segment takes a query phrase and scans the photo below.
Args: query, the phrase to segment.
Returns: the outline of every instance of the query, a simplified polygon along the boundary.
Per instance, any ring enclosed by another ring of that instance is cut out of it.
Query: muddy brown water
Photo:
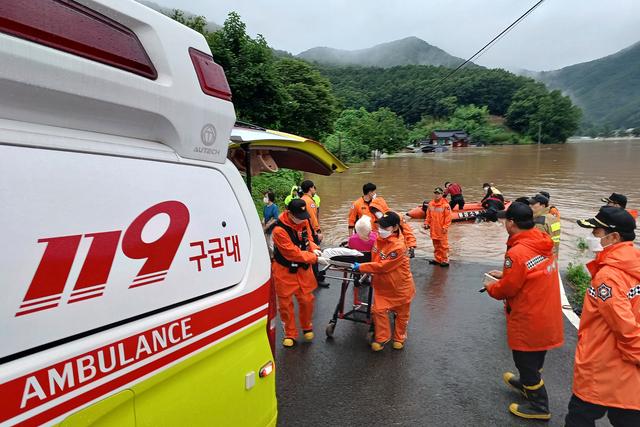
[[[403,213],[431,197],[434,188],[449,180],[461,184],[466,202],[478,201],[482,196],[482,182],[492,182],[511,200],[521,196],[531,196],[541,190],[551,193],[551,201],[561,212],[562,234],[560,257],[561,265],[588,259],[591,255],[577,248],[578,237],[587,237],[588,232],[575,224],[576,219],[593,216],[602,204],[600,199],[616,192],[626,194],[629,200],[628,208],[640,209],[640,139],[575,142],[558,145],[541,145],[455,148],[443,153],[400,154],[378,160],[352,165],[347,172],[326,177],[314,175],[308,175],[316,184],[321,200],[320,219],[326,242],[336,243],[345,240],[348,234],[347,217],[352,202],[362,194],[362,185],[368,181],[377,184],[377,194],[385,198],[391,208]],[[449,231],[450,257],[455,260],[490,262],[501,262],[507,235],[502,223],[479,223],[453,223]],[[427,234],[421,233],[421,220],[410,220],[419,242],[417,256],[432,256],[433,247]]]

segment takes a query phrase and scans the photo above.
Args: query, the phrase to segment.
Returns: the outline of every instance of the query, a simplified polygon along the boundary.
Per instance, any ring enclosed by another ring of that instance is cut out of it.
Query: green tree
[[[276,69],[286,97],[279,119],[279,125],[283,130],[319,140],[323,136],[331,132],[337,113],[337,101],[332,91],[329,81],[318,72],[314,67],[307,63],[296,59],[284,59],[276,62]]]
[[[552,143],[565,142],[568,137],[574,134],[578,128],[581,115],[580,109],[572,104],[569,98],[556,91],[548,92],[542,84],[537,83],[524,86],[516,92],[506,115],[507,123],[511,128],[526,135],[535,140],[537,139],[539,129],[541,134],[541,143]]]
[[[205,35],[210,47],[215,61],[223,67],[232,91],[233,101],[239,119],[268,127],[280,127],[279,120],[283,111],[287,96],[278,75],[274,56],[265,39],[260,34],[253,40],[246,32],[246,27],[237,13],[231,12],[220,30]]]
[[[168,16],[173,19],[190,28],[202,34],[207,34],[206,28],[207,22],[205,16],[186,16],[182,10],[173,9]]]

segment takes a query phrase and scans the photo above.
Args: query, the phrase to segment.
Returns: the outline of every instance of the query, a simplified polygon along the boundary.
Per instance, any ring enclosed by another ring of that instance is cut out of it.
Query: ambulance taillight
[[[231,91],[229,86],[223,69],[219,64],[215,63],[212,56],[193,48],[189,48],[189,53],[194,66],[197,77],[203,92],[208,95],[219,98],[224,100],[231,101]]]
[[[1,0],[0,5],[0,32],[31,41],[51,48],[56,49],[148,78],[153,80],[157,79],[157,72],[148,55],[135,33],[120,23],[96,11],[74,1],[38,0]]]
[[[277,311],[275,286],[272,279],[269,279],[269,285],[270,291],[268,312],[267,327],[267,333],[273,357],[275,357],[275,351],[276,329],[276,317]]]

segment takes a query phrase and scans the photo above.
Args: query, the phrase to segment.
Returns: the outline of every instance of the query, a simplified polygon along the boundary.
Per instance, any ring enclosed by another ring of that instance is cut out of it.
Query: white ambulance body
[[[268,253],[255,207],[239,172],[226,158],[235,115],[223,70],[215,62],[203,36],[131,0],[3,0],[0,4],[0,182],[2,241],[0,248],[0,273],[3,295],[0,299],[0,425],[266,425],[276,424],[276,406],[272,348],[274,311]]]

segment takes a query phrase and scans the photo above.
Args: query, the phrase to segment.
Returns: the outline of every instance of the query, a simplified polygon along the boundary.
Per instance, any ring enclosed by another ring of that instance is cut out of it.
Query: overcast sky
[[[164,7],[178,8],[206,16],[208,20],[222,24],[229,11],[237,11],[245,22],[250,35],[263,34],[272,47],[296,54],[313,47],[325,46],[343,49],[359,49],[410,36],[416,36],[458,57],[468,58],[534,4],[535,0],[321,0],[154,0]],[[548,70],[607,56],[640,40],[640,0],[546,0],[542,5],[475,62],[485,66],[515,69]]]

